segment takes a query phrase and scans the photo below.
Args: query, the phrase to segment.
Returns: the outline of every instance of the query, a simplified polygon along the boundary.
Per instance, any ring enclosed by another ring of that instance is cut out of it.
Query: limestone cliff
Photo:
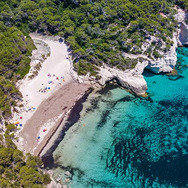
[[[88,73],[86,76],[77,76],[74,71],[71,71],[74,78],[76,80],[81,83],[86,83],[90,82],[90,84],[92,84],[96,86],[97,83],[101,85],[105,85],[105,83],[114,79],[117,79],[122,86],[138,95],[142,95],[146,93],[147,87],[146,81],[144,79],[142,75],[142,73],[146,65],[145,62],[139,63],[141,62],[139,62],[134,69],[123,71],[120,70],[116,68],[111,68],[106,65],[103,65],[103,66],[98,69],[100,69],[99,74],[101,77],[101,79],[96,82],[95,78],[90,76]]]
[[[178,22],[179,26],[179,28],[177,32],[179,36],[178,39],[178,46],[181,46],[188,45],[188,25],[186,23],[186,21],[185,21],[188,16],[186,12],[181,9],[177,9],[177,15],[176,13],[175,18]]]
[[[117,79],[122,86],[130,90],[139,95],[141,95],[145,93],[147,89],[147,84],[142,75],[145,68],[150,70],[155,73],[166,72],[171,72],[175,66],[177,61],[176,48],[180,45],[188,45],[188,27],[185,22],[186,14],[182,9],[177,9],[177,13],[175,17],[179,24],[179,28],[173,35],[173,42],[171,46],[168,50],[165,50],[166,45],[163,41],[162,47],[158,51],[161,57],[155,58],[151,53],[151,58],[144,54],[144,53],[151,44],[153,42],[157,43],[161,39],[151,36],[150,35],[142,47],[143,53],[138,55],[132,54],[123,54],[125,58],[129,57],[130,58],[142,58],[142,62],[138,62],[134,69],[130,69],[123,71],[116,68],[111,68],[104,64],[100,69],[99,74],[101,79],[97,81],[100,85],[104,85],[108,81],[113,79]],[[78,76],[72,69],[72,74],[75,80],[82,82],[89,82],[93,84],[96,84],[96,80],[88,74],[85,76]]]
[[[176,64],[177,59],[176,50],[178,41],[178,37],[177,33],[174,33],[173,36],[173,44],[170,49],[166,52],[161,52],[162,57],[157,59],[149,59],[148,61],[148,65],[145,67],[155,73],[166,72],[171,72],[175,66]]]
[[[116,79],[117,79],[122,86],[130,90],[139,95],[141,95],[145,93],[147,89],[147,85],[146,82],[143,77],[142,74],[138,74],[138,72],[142,72],[143,70],[144,64],[138,63],[135,69],[132,70],[122,71],[115,68],[110,68],[106,66],[101,67],[99,72],[102,78],[99,81],[100,84],[103,85],[108,81],[109,81],[115,78]]]

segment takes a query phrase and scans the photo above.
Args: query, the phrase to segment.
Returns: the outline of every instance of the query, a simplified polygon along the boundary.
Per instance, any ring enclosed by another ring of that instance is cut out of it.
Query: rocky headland
[[[170,48],[166,51],[164,50],[166,45],[163,41],[161,48],[159,52],[161,57],[155,58],[152,54],[150,58],[144,54],[145,51],[151,46],[152,42],[157,43],[161,42],[160,39],[152,36],[147,37],[146,41],[142,46],[143,53],[139,55],[131,54],[123,54],[125,58],[138,59],[137,65],[132,69],[128,69],[124,71],[113,67],[110,67],[105,64],[99,68],[99,72],[100,79],[97,80],[88,73],[86,76],[78,76],[75,72],[73,66],[72,67],[71,73],[75,80],[76,80],[80,83],[89,83],[93,85],[103,85],[108,82],[114,79],[117,79],[121,86],[122,86],[138,95],[145,95],[147,88],[147,84],[142,74],[144,69],[148,69],[153,72],[157,74],[162,72],[169,73],[173,71],[176,64],[177,59],[176,50],[178,46],[184,46],[188,45],[188,26],[185,21],[187,14],[181,9],[177,9],[177,14],[174,16],[177,21],[179,26],[177,30],[173,34],[173,39],[172,37],[173,42]]]

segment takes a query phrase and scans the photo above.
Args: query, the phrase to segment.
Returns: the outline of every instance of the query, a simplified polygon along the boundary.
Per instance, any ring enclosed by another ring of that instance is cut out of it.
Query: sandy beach
[[[18,82],[17,85],[23,97],[23,101],[22,103],[23,107],[19,109],[19,114],[14,113],[13,122],[18,122],[23,126],[31,117],[42,101],[49,97],[53,93],[57,90],[64,85],[73,81],[70,72],[70,63],[67,57],[68,57],[67,46],[63,43],[58,42],[60,41],[55,41],[52,39],[42,37],[36,34],[31,34],[32,40],[40,40],[44,42],[49,46],[50,50],[50,55],[42,64],[42,66],[37,76],[33,79],[29,79],[27,74],[24,79]],[[33,64],[39,60],[35,59],[35,60],[31,62],[31,69],[33,69]],[[37,50],[33,53],[37,54]],[[22,117],[22,119],[19,118]]]
[[[25,153],[29,152],[33,154],[37,155],[45,143],[49,139],[56,129],[58,124],[68,113],[75,103],[90,87],[90,85],[84,84],[79,84],[74,82],[70,72],[71,70],[71,65],[68,57],[70,57],[68,53],[66,44],[58,40],[58,37],[41,36],[35,33],[30,34],[31,37],[37,45],[41,42],[43,46],[38,46],[38,49],[33,51],[31,59],[31,68],[29,73],[21,80],[17,84],[18,88],[22,94],[23,100],[16,109],[16,112],[13,113],[13,117],[10,122],[15,124],[17,130],[15,134],[18,138],[16,143],[19,149],[21,149]],[[41,67],[36,76],[32,79],[29,78],[34,67],[39,62],[41,63]],[[45,56],[44,61],[45,62],[41,62],[41,58],[39,55]],[[42,50],[46,53],[40,54]]]
[[[68,113],[78,99],[84,95],[85,91],[89,89],[90,86],[85,84],[71,83],[68,84],[62,87],[52,95],[41,103],[41,104],[33,115],[28,121],[25,125],[23,129],[19,134],[19,143],[20,149],[22,149],[25,153],[29,152],[33,154],[38,155],[48,139],[55,132],[57,127],[64,117],[65,118],[68,114]]]

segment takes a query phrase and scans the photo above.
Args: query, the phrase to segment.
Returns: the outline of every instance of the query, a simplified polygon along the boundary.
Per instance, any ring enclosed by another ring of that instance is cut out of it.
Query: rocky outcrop
[[[181,46],[188,45],[188,26],[185,21],[188,16],[186,12],[181,9],[177,9],[177,14],[175,15],[175,19],[177,20],[179,24],[179,28],[177,32],[179,36],[178,39],[178,46]]]
[[[170,49],[166,52],[165,52],[164,48],[163,48],[159,51],[162,57],[157,59],[153,58],[155,57],[148,58],[144,53],[139,55],[129,54],[122,54],[126,57],[133,58],[137,58],[142,57],[140,58],[145,59],[141,62],[138,62],[135,68],[131,70],[122,71],[118,69],[114,68],[111,68],[105,65],[103,65],[100,69],[99,74],[101,77],[101,79],[97,81],[100,85],[103,85],[108,81],[115,79],[117,79],[122,86],[130,90],[139,95],[141,95],[145,93],[147,89],[147,85],[146,82],[143,77],[142,74],[145,68],[149,69],[150,70],[155,73],[166,72],[172,72],[176,64],[177,58],[176,51],[176,47],[184,45],[188,45],[188,26],[185,22],[186,14],[182,9],[177,9],[177,13],[178,12],[175,16],[175,18],[178,22],[180,27],[177,30],[173,35],[173,44]],[[90,82],[92,84],[96,84],[96,82],[95,78],[90,77],[88,73],[86,76],[78,76],[73,70],[73,65],[72,67],[72,74],[75,80],[79,82],[84,83]],[[152,36],[146,42],[143,46],[143,50],[145,51],[150,46],[153,41],[157,42],[158,39]],[[167,45],[164,42],[163,47]]]
[[[101,78],[99,81],[100,84],[103,85],[108,81],[112,80],[113,79],[117,79],[122,86],[130,90],[138,95],[142,95],[145,94],[146,90],[147,90],[147,86],[146,82],[143,77],[142,74],[138,74],[138,72],[142,72],[143,70],[143,68],[140,69],[141,65],[140,68],[138,65],[137,68],[138,70],[135,69],[133,70],[122,71],[117,69],[106,67],[108,66],[103,66],[105,67],[100,68],[100,72]]]
[[[79,82],[82,83],[86,83],[90,82],[90,84],[97,86],[97,84],[101,85],[105,85],[106,83],[106,82],[116,79],[119,81],[120,85],[133,92],[138,95],[142,95],[146,93],[147,87],[146,81],[144,79],[142,75],[142,73],[146,65],[145,62],[139,63],[141,62],[139,62],[134,69],[123,71],[120,70],[116,68],[111,68],[106,65],[104,65],[101,67],[100,68],[99,75],[102,77],[97,82],[94,77],[90,77],[89,73],[85,76],[79,76],[75,77],[76,74],[75,73],[73,74],[75,79]]]
[[[162,54],[163,57],[156,59],[152,60],[148,60],[148,65],[145,67],[155,73],[166,72],[171,72],[175,66],[176,64],[177,59],[176,50],[178,41],[178,37],[177,33],[174,33],[173,38],[173,46],[171,46],[170,50],[165,53]]]

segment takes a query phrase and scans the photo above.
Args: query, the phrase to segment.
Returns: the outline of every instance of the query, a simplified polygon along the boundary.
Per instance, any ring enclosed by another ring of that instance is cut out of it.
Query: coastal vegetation
[[[1,110],[3,117],[7,117],[11,115],[11,106],[15,106],[16,104],[15,100],[21,98],[21,95],[18,90],[15,86],[15,82],[20,79],[21,79],[29,72],[30,66],[30,58],[32,50],[35,49],[33,42],[30,37],[25,37],[24,35],[17,27],[13,26],[6,26],[6,24],[2,21],[0,21],[0,56],[0,112]]]
[[[163,0],[159,1],[155,0],[111,0],[107,1],[103,0],[48,0],[26,0],[16,0],[14,1],[6,0],[0,2],[0,28],[1,32],[0,39],[0,44],[1,48],[0,57],[1,61],[0,66],[0,85],[0,92],[5,94],[0,99],[0,109],[5,116],[11,113],[9,106],[16,105],[15,100],[21,96],[14,86],[14,84],[17,80],[22,78],[28,73],[30,66],[30,61],[29,57],[32,51],[35,47],[30,37],[28,36],[30,32],[36,31],[45,34],[62,36],[70,46],[74,60],[74,66],[79,75],[90,72],[92,76],[97,76],[97,66],[101,66],[104,63],[111,67],[116,67],[123,70],[133,68],[139,60],[139,58],[132,61],[125,57],[125,53],[144,55],[152,59],[158,58],[162,57],[163,53],[168,51],[173,44],[172,36],[177,24],[173,17],[175,11],[174,6],[175,4],[185,9],[188,9],[188,4],[186,0]],[[5,90],[3,84],[4,82],[8,83],[11,88],[11,93]]]
[[[48,174],[44,174],[41,170],[41,167],[43,164],[39,157],[33,156],[30,154],[26,154],[28,155],[24,156],[22,151],[18,150],[16,146],[11,140],[15,137],[13,132],[15,128],[15,126],[11,124],[6,124],[6,131],[4,135],[0,137],[0,187],[15,187],[13,188],[26,187],[41,188],[51,182],[50,178]]]

